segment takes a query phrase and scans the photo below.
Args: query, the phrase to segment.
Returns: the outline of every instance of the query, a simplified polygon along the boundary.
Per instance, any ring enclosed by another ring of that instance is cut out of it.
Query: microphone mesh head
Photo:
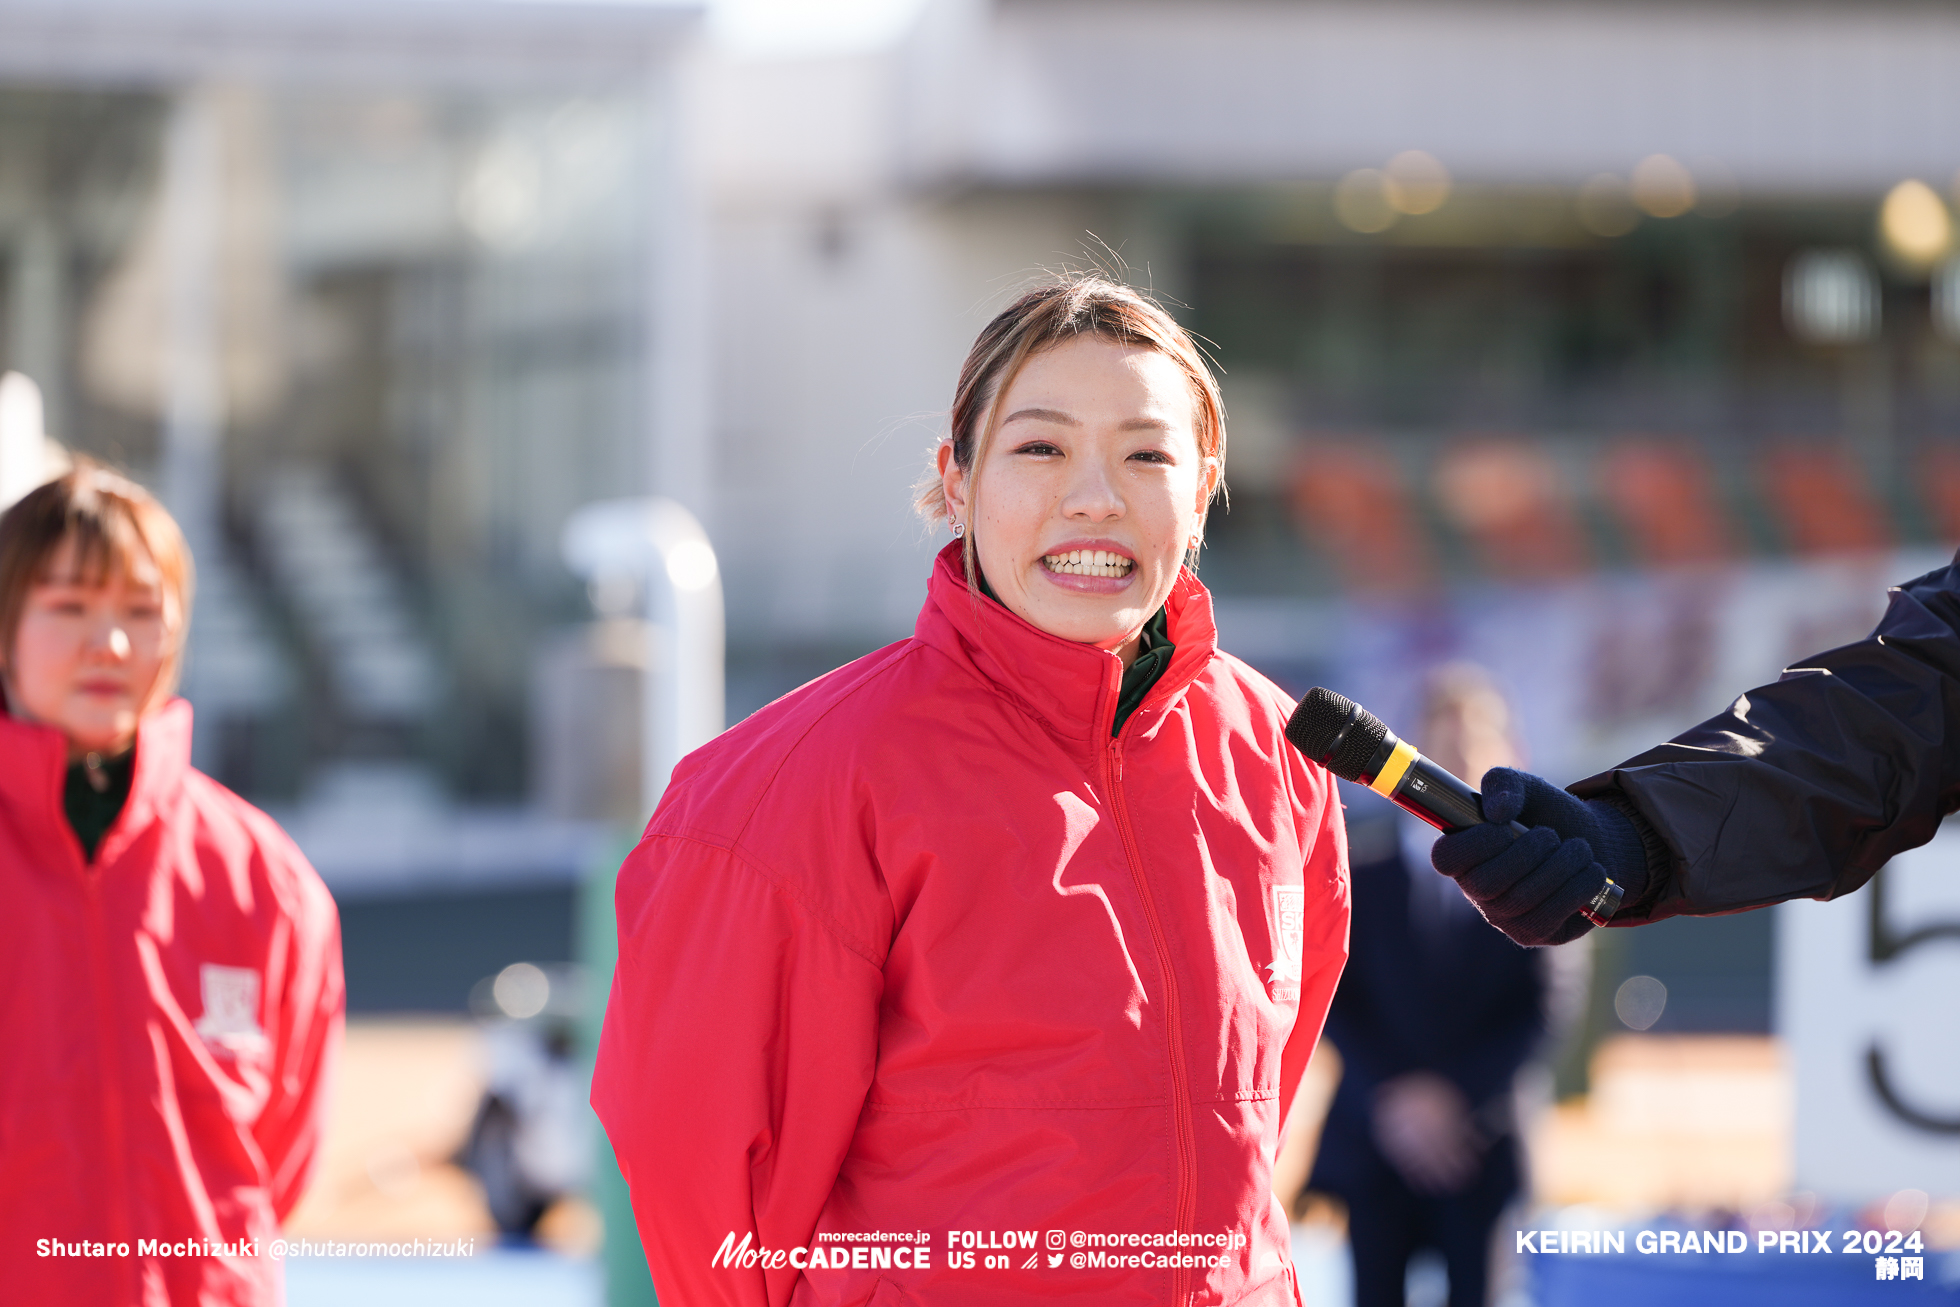
[[[1364,774],[1389,733],[1382,721],[1346,697],[1323,687],[1315,687],[1303,698],[1292,715],[1285,730],[1288,740],[1309,758],[1321,764],[1338,777],[1352,781]]]

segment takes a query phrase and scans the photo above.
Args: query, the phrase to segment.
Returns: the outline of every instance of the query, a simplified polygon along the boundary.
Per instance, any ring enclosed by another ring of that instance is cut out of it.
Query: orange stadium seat
[[[1433,581],[1434,569],[1428,538],[1416,513],[1399,466],[1390,452],[1357,443],[1312,443],[1299,455],[1290,483],[1290,499],[1296,525],[1304,536],[1332,559],[1344,584],[1354,590],[1402,594],[1422,589]]]
[[[1919,468],[1925,503],[1934,529],[1941,541],[1951,544],[1960,541],[1960,444],[1940,443],[1929,446],[1921,457]]]
[[[1556,579],[1583,573],[1591,564],[1590,549],[1574,513],[1571,494],[1558,467],[1539,445],[1511,437],[1471,437],[1445,450],[1436,463],[1434,481],[1438,503],[1446,518],[1473,542],[1484,568],[1495,577],[1516,580]]]
[[[1594,469],[1598,491],[1627,535],[1636,562],[1649,567],[1665,567],[1722,560],[1733,554],[1733,542],[1706,461],[1686,443],[1671,440],[1631,437],[1618,441],[1606,451]]]
[[[1792,552],[1809,555],[1873,551],[1889,547],[1894,536],[1883,508],[1873,496],[1862,468],[1840,448],[1805,444],[1787,444],[1769,449],[1758,461],[1758,473],[1767,498]]]

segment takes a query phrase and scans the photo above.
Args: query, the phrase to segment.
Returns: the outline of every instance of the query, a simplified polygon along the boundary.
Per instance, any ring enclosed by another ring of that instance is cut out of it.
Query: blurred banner
[[[1895,857],[1859,895],[1829,903],[1795,902],[1778,907],[1777,1026],[1793,1057],[1796,1089],[1795,1178],[1797,1186],[1853,1202],[1874,1202],[1902,1190],[1948,1194],[1960,1192],[1960,1031],[1952,1019],[1952,998],[1960,989],[1960,828],[1949,821],[1930,844]]]
[[[1865,637],[1885,610],[1887,587],[1946,565],[1950,555],[1940,547],[1802,561],[1771,561],[1527,583],[1459,587],[1421,601],[1219,602],[1221,641],[1296,693],[1319,680],[1364,703],[1400,733],[1415,729],[1421,673],[1438,662],[1465,660],[1489,668],[1515,703],[1530,768],[1563,782],[1609,767],[1725,707],[1738,694],[1814,653]]]

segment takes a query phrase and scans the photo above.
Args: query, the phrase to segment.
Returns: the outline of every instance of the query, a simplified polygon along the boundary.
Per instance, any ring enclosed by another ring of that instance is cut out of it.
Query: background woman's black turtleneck
[[[68,767],[64,785],[64,805],[66,816],[82,845],[86,859],[92,861],[99,843],[119,814],[130,793],[134,753],[133,749],[119,758],[101,761],[98,771],[107,784],[99,791],[91,780],[86,761],[77,761]]]
[[[1141,631],[1137,655],[1123,673],[1112,729],[1112,737],[1119,733],[1124,723],[1140,704],[1171,662],[1176,647],[1168,637],[1167,609],[1161,606]],[[981,593],[996,603],[1001,603],[982,573],[975,569]]]

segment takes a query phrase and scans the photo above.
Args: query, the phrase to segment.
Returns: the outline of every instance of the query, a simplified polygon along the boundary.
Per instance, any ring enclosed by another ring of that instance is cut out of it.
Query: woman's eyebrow
[[[1063,411],[1038,407],[1031,407],[1017,410],[1002,420],[1002,426],[1024,419],[1050,422],[1071,427],[1079,427],[1083,425],[1079,419]],[[1168,431],[1172,429],[1171,423],[1161,419],[1145,417],[1139,417],[1123,421],[1117,429],[1126,431],[1139,430]]]
[[[1002,426],[1024,419],[1044,421],[1077,428],[1082,424],[1078,419],[1063,411],[1037,407],[1031,407],[1015,411],[1003,420]]]

